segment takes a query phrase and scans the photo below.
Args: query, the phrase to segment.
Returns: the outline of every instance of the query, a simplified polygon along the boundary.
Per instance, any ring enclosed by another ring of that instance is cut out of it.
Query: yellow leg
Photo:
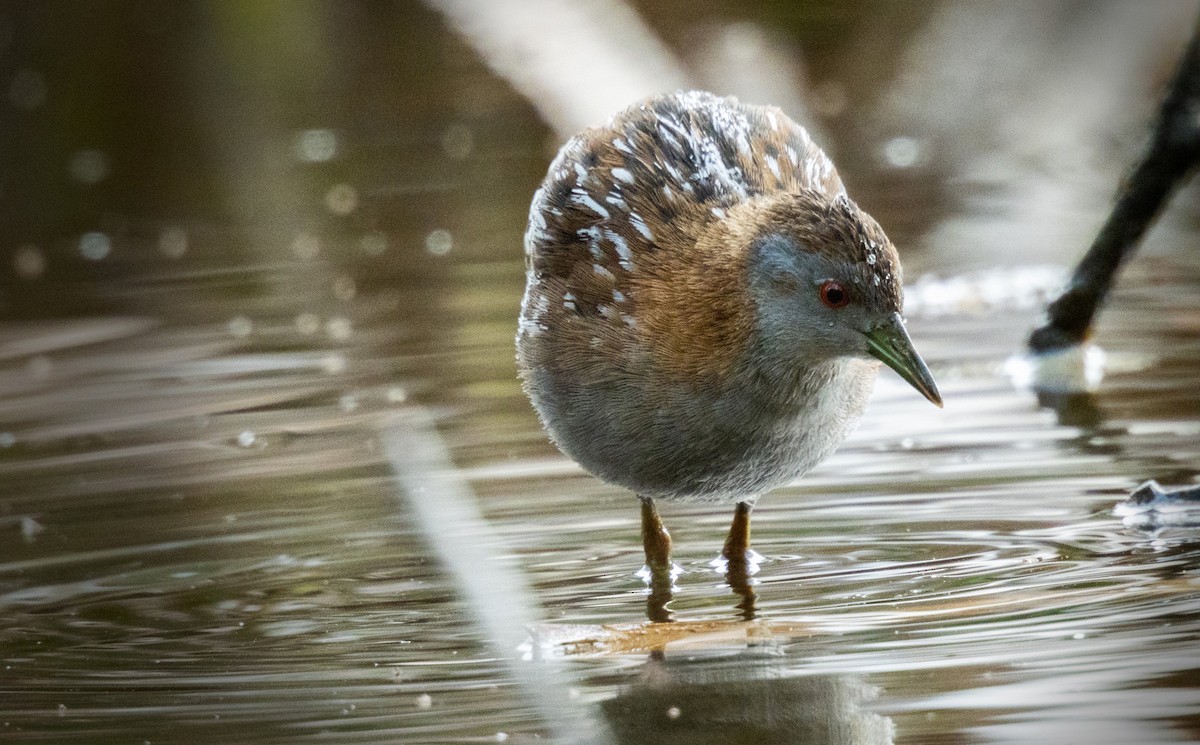
[[[652,622],[668,622],[672,620],[672,614],[667,605],[673,598],[674,590],[672,573],[671,550],[671,539],[659,516],[652,499],[641,497],[642,534],[645,557],[649,573],[650,594],[647,599],[647,617]]]
[[[745,561],[750,544],[750,516],[752,505],[746,502],[739,502],[736,507],[734,518],[721,555],[728,561]]]
[[[669,569],[671,565],[671,537],[662,523],[652,499],[641,497],[642,536],[646,561],[651,570]]]
[[[757,596],[754,590],[751,575],[752,568],[748,556],[749,548],[751,503],[742,502],[737,504],[733,521],[721,555],[726,561],[726,579],[731,588],[741,599],[737,607],[741,612],[742,618],[747,621],[753,620],[757,615],[756,604]]]

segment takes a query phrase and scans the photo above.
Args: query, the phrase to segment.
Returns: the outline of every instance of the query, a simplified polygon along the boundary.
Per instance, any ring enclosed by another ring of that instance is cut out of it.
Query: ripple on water
[[[683,573],[672,606],[682,624],[648,644],[636,502],[553,453],[511,377],[509,334],[499,327],[467,345],[445,339],[442,353],[481,376],[443,412],[440,430],[493,529],[510,548],[495,560],[525,575],[543,609],[542,656],[558,657],[576,683],[569,693],[621,734],[649,739],[667,721],[693,732],[716,730],[713,689],[748,718],[762,700],[791,701],[771,726],[813,726],[821,711],[881,741],[931,742],[967,730],[1009,743],[1086,720],[1090,707],[1122,712],[1127,742],[1171,741],[1158,722],[1190,722],[1200,687],[1191,650],[1200,631],[1195,531],[1142,532],[1124,527],[1110,508],[1147,477],[1175,485],[1195,482],[1200,415],[1193,347],[1156,323],[1162,314],[1117,314],[1105,344],[1115,360],[1135,353],[1155,363],[1112,369],[1100,389],[1057,410],[1012,387],[1001,366],[1033,317],[984,309],[912,320],[945,389],[947,408],[937,411],[885,375],[862,427],[836,455],[807,477],[764,498],[754,513],[755,547],[765,558],[755,577],[759,625],[744,625],[725,580],[710,567],[731,516],[723,510],[664,505]],[[31,354],[53,349],[56,375],[11,394],[22,423],[0,454],[0,476],[10,485],[0,523],[13,539],[0,548],[1,720],[22,731],[165,740],[185,730],[197,741],[323,739],[422,741],[531,736],[543,732],[529,698],[513,683],[500,653],[484,644],[457,586],[411,518],[396,506],[394,479],[381,455],[376,428],[407,399],[435,398],[425,381],[413,380],[397,400],[393,376],[361,371],[351,355],[335,374],[323,366],[326,350],[271,353],[233,347],[221,328],[212,335],[125,321],[24,336]],[[390,325],[384,314],[352,322],[363,339]],[[604,632],[610,641],[583,654],[580,641]],[[257,448],[236,445],[243,432],[254,432]]]

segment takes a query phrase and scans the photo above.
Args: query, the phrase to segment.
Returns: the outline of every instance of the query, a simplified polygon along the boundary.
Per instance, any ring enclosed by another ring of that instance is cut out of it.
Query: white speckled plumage
[[[605,125],[579,134],[563,146],[533,198],[525,240],[528,274],[517,341],[519,366],[525,386],[555,443],[587,469],[644,497],[750,503],[762,492],[798,476],[832,452],[854,426],[865,407],[878,365],[860,344],[813,325],[808,337],[788,327],[792,307],[775,303],[773,285],[804,278],[817,269],[856,285],[862,318],[889,318],[900,311],[900,276],[895,250],[876,224],[850,201],[834,166],[803,129],[776,108],[745,105],[705,93],[689,92],[653,98],[619,113]],[[776,276],[774,265],[797,266]]]

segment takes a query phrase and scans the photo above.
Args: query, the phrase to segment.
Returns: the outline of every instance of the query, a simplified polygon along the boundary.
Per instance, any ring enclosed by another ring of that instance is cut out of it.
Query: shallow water
[[[998,258],[968,245],[949,257],[936,240],[945,226],[985,243],[1027,211],[1005,212],[994,188],[974,183],[952,202],[936,169],[916,176],[849,168],[883,225],[897,225],[910,283],[910,331],[939,381],[947,406],[939,411],[887,372],[857,433],[814,473],[763,498],[754,512],[757,616],[748,624],[723,577],[711,567],[731,515],[704,507],[663,505],[680,566],[671,624],[649,627],[635,499],[581,472],[549,445],[515,379],[512,342],[523,279],[519,241],[527,199],[547,159],[534,115],[473,68],[456,72],[457,114],[476,132],[466,160],[440,151],[442,90],[397,123],[344,124],[345,159],[330,166],[297,165],[289,198],[323,211],[330,183],[355,182],[362,205],[348,217],[298,229],[267,192],[239,217],[112,222],[111,255],[87,254],[73,240],[46,244],[42,271],[5,277],[0,361],[0,742],[526,742],[551,739],[627,742],[1182,743],[1200,740],[1200,532],[1181,526],[1152,532],[1126,526],[1111,508],[1147,478],[1169,486],[1194,484],[1200,472],[1200,273],[1195,222],[1177,213],[1126,273],[1096,332],[1107,373],[1094,393],[1043,399],[1012,384],[1011,364],[1061,269],[973,270]],[[285,144],[311,124],[286,118],[265,141]],[[1045,261],[1069,262],[1087,240],[1085,229]],[[436,23],[421,15],[404,31],[414,40]],[[1014,179],[998,191],[1010,195],[1029,185]]]
[[[520,270],[496,271],[481,331],[471,340],[447,337],[419,350],[396,340],[382,356],[330,368],[322,353],[256,350],[277,328],[235,343],[224,329],[179,329],[124,320],[71,324],[75,337],[40,324],[8,326],[6,351],[45,344],[32,359],[55,360],[44,374],[4,403],[23,423],[0,458],[7,539],[0,553],[4,728],[24,741],[357,741],[438,742],[535,738],[546,726],[476,625],[412,516],[380,447],[379,427],[414,404],[397,400],[405,378],[389,372],[423,358],[451,360],[464,378],[435,408],[438,431],[508,552],[494,559],[525,576],[543,610],[534,644],[623,742],[662,737],[794,741],[889,742],[1188,742],[1200,737],[1200,582],[1196,533],[1182,528],[1152,534],[1124,527],[1110,508],[1142,480],[1189,484],[1198,474],[1197,262],[1159,258],[1133,270],[1099,333],[1114,369],[1098,390],[1055,413],[1009,383],[1003,365],[1035,316],[1003,309],[912,319],[912,329],[943,386],[947,407],[939,411],[887,376],[858,432],[835,456],[799,483],[766,496],[754,514],[754,544],[766,558],[757,576],[758,618],[752,631],[739,626],[735,598],[711,566],[729,515],[706,509],[665,507],[683,569],[674,603],[680,638],[637,643],[646,610],[634,499],[587,476],[550,449],[512,376],[510,335]],[[355,330],[364,339],[387,338],[402,320],[384,312]],[[38,364],[13,353],[6,374],[13,380]]]

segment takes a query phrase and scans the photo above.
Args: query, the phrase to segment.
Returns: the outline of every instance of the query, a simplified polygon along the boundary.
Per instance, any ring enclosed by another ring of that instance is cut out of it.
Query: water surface
[[[1200,741],[1200,550],[1196,530],[1127,528],[1111,508],[1146,479],[1189,486],[1200,472],[1200,263],[1187,195],[1126,274],[1094,338],[1107,356],[1106,375],[1095,392],[1049,399],[1015,387],[1007,371],[1060,272],[985,251],[1039,214],[1059,230],[1078,223],[1073,246],[1046,239],[1038,265],[1070,262],[1100,219],[1112,185],[1039,165],[1033,170],[1095,209],[1044,199],[1028,173],[952,180],[936,159],[913,172],[857,162],[855,136],[878,144],[880,133],[824,122],[846,155],[846,180],[899,242],[910,282],[910,331],[940,382],[947,406],[939,411],[887,372],[857,433],[818,470],[762,499],[754,514],[757,618],[745,624],[738,599],[712,567],[731,514],[692,506],[663,506],[681,568],[671,629],[647,628],[636,500],[582,472],[549,445],[516,381],[512,343],[523,280],[520,243],[525,208],[555,140],[514,92],[502,89],[428,10],[344,5],[317,13],[330,29],[356,29],[358,45],[322,37],[336,54],[301,84],[287,64],[263,73],[253,45],[220,55],[179,18],[140,10],[132,48],[175,48],[160,74],[121,72],[143,91],[170,91],[172,69],[202,92],[182,102],[162,97],[155,132],[186,111],[201,140],[237,143],[181,177],[163,142],[150,138],[147,158],[129,166],[138,144],[107,143],[114,175],[95,190],[48,197],[40,219],[7,227],[0,354],[0,734],[2,742],[530,742],[575,730],[619,742],[1180,743]],[[476,571],[527,586],[536,609],[472,589],[471,571],[446,558],[481,555]],[[60,172],[72,156],[44,138],[4,193],[34,194],[43,155]],[[831,20],[781,16],[807,40]],[[813,52],[818,74],[838,61],[834,42]],[[450,512],[450,494],[465,495],[483,519]],[[1131,149],[1114,149],[1100,170],[1119,172]],[[292,97],[258,98],[262,75]],[[62,87],[47,62],[48,107]],[[206,33],[257,29],[251,17]],[[977,238],[946,253],[947,235]]]

